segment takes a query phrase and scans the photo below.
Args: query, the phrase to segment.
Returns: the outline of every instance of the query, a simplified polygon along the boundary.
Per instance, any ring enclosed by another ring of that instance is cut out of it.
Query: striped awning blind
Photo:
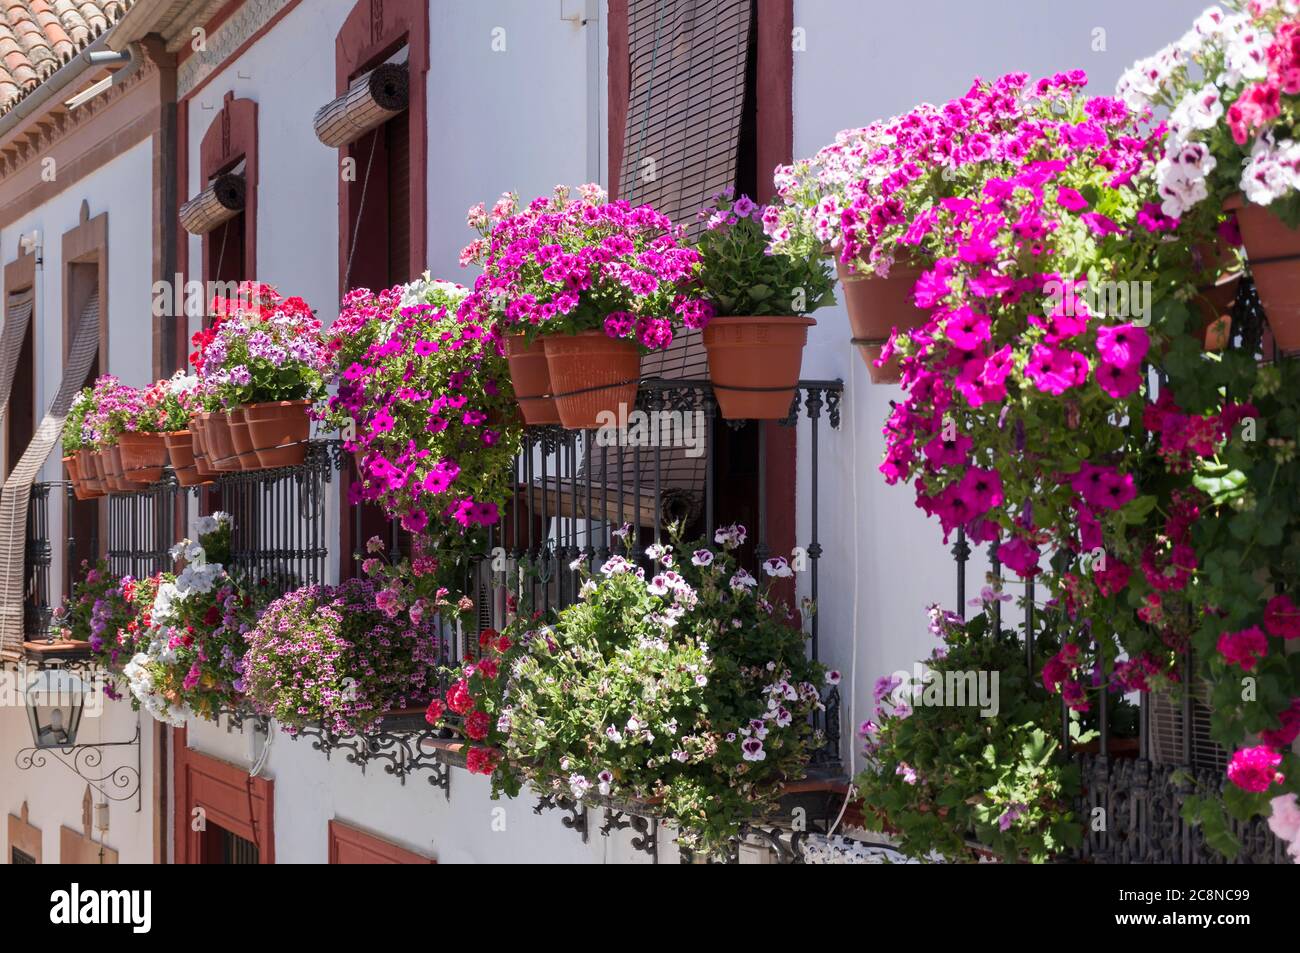
[[[742,121],[745,103],[752,17],[752,0],[628,0],[629,97],[618,196],[635,204],[649,203],[694,234],[701,227],[697,214],[718,193],[736,183]],[[707,357],[699,331],[680,333],[669,347],[642,358],[642,376],[700,380],[708,378]],[[703,486],[705,460],[674,449],[664,455],[663,485],[697,490]],[[621,483],[633,484],[633,461],[625,460]],[[652,477],[653,460],[642,460],[642,480]],[[606,482],[619,482],[616,473]]]
[[[320,108],[312,121],[317,137],[326,146],[337,148],[355,141],[408,108],[409,100],[409,72],[405,64],[385,63],[356,79],[343,94]]]
[[[32,483],[61,437],[65,419],[74,397],[84,385],[98,349],[99,339],[99,301],[97,292],[90,297],[80,317],[71,351],[66,359],[60,384],[28,446],[0,489],[0,652],[9,653],[21,652],[24,637],[23,626],[24,572],[26,521]]]

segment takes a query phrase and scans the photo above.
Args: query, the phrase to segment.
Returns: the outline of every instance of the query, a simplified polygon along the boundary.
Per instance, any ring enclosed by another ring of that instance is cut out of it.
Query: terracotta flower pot
[[[68,478],[76,498],[82,500],[90,498],[84,487],[80,469],[80,461],[75,453],[60,458],[68,473]]]
[[[204,415],[206,419],[203,428],[206,445],[209,450],[209,465],[214,469],[221,472],[231,472],[239,469],[239,462],[232,440],[227,414],[223,411],[215,411]]]
[[[104,453],[98,450],[89,451],[86,460],[94,475],[94,487],[102,494],[107,494],[111,488],[106,475],[106,462]]]
[[[713,318],[703,330],[703,339],[708,355],[710,377],[721,414],[725,419],[783,419],[789,414],[800,372],[802,355],[809,327],[817,324],[813,318],[798,316],[727,316]]]
[[[872,383],[897,383],[901,377],[897,361],[893,359],[881,368],[875,364],[894,329],[909,330],[922,326],[928,320],[928,313],[914,304],[912,290],[923,269],[895,264],[888,278],[855,275],[840,261],[836,265],[843,290],[853,340],[867,364]]]
[[[83,491],[87,495],[79,497],[79,499],[94,499],[102,496],[106,493],[106,488],[95,465],[96,452],[84,448],[76,452],[76,457],[78,461],[81,486]]]
[[[306,443],[310,435],[310,420],[308,413],[313,401],[301,400],[257,403],[243,408],[248,434],[261,468],[272,468],[301,465],[305,461]]]
[[[226,412],[228,428],[237,462],[236,469],[243,471],[254,471],[261,469],[248,429],[243,407],[238,407]]]
[[[603,331],[588,331],[573,335],[553,335],[546,338],[545,350],[551,383],[561,424],[568,429],[590,429],[602,425],[602,412],[609,412],[617,418],[622,404],[630,411],[636,400],[640,367],[640,355],[636,344],[627,340],[608,337]]]
[[[1224,207],[1235,211],[1246,252],[1249,269],[1275,341],[1280,350],[1287,353],[1300,350],[1300,279],[1297,275],[1297,263],[1300,259],[1300,230],[1290,228],[1267,208],[1247,202],[1240,195],[1229,198]]]
[[[115,445],[105,450],[105,466],[106,478],[112,491],[120,493],[130,492],[135,488],[130,486],[125,479],[119,448]]]
[[[163,435],[159,433],[124,432],[120,437],[118,447],[121,458],[125,476],[134,483],[151,484],[161,479],[167,460],[167,452]]]
[[[1199,244],[1194,249],[1195,258],[1202,266],[1201,278],[1198,282],[1195,304],[1200,316],[1200,326],[1198,334],[1206,351],[1221,351],[1228,345],[1231,334],[1231,309],[1236,297],[1241,275],[1240,269],[1230,270],[1236,258],[1223,242]]]
[[[195,486],[209,481],[198,472],[194,452],[193,435],[190,429],[164,433],[164,439],[169,459],[178,483],[182,486]]]
[[[551,392],[550,374],[545,349],[545,338],[539,337],[530,345],[522,334],[506,336],[506,350],[512,385],[525,423],[537,425],[560,423],[560,418],[555,400],[548,396]]]
[[[192,446],[196,471],[199,477],[209,481],[220,473],[212,464],[212,453],[208,440],[207,431],[210,414],[206,413],[200,413],[193,416],[190,421],[190,429],[192,436]]]

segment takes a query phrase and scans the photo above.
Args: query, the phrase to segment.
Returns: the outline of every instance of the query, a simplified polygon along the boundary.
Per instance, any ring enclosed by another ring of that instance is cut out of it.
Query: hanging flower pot
[[[1297,276],[1297,263],[1300,259],[1300,230],[1290,228],[1266,207],[1247,202],[1238,194],[1225,203],[1226,209],[1235,211],[1246,252],[1249,270],[1278,348],[1283,352],[1300,351],[1300,280]]]
[[[195,468],[199,477],[209,480],[219,475],[219,471],[212,465],[213,453],[210,447],[207,430],[210,414],[204,413],[199,413],[190,418],[190,430],[192,437],[192,447]]]
[[[788,416],[799,377],[808,328],[816,323],[815,319],[801,316],[730,316],[713,318],[703,330],[703,339],[708,355],[710,377],[722,416],[727,419],[781,419]]]
[[[1199,336],[1206,351],[1221,351],[1228,345],[1231,333],[1231,310],[1236,297],[1241,275],[1240,270],[1229,270],[1233,262],[1232,253],[1222,242],[1212,244],[1200,244],[1194,250],[1197,259],[1202,263],[1204,280],[1197,285],[1196,305],[1200,318]]]
[[[105,456],[103,452],[98,450],[89,451],[85,461],[90,467],[90,471],[93,475],[93,486],[101,495],[106,494],[112,489],[106,476],[105,463]]]
[[[849,318],[852,337],[869,369],[872,383],[898,383],[900,375],[897,359],[892,359],[882,367],[877,367],[876,362],[893,329],[908,331],[924,325],[928,317],[927,312],[917,307],[913,300],[912,290],[921,273],[919,268],[895,264],[888,277],[857,275],[837,260],[837,266]]]
[[[79,499],[92,499],[105,495],[106,487],[95,464],[95,458],[99,455],[90,449],[82,448],[76,452],[82,489],[85,495]]]
[[[121,493],[133,492],[137,488],[126,479],[122,461],[120,447],[115,444],[106,450],[106,474],[111,488],[115,491]]]
[[[162,434],[127,431],[120,435],[118,445],[125,477],[130,481],[141,484],[151,484],[161,479],[164,467],[167,462],[167,450]]]
[[[198,471],[195,457],[192,432],[188,430],[167,432],[163,435],[170,463],[180,485],[188,487],[208,482]]]
[[[611,338],[602,331],[586,331],[571,335],[555,335],[546,337],[545,351],[551,383],[561,424],[567,429],[589,429],[601,426],[600,414],[606,411],[619,415],[620,404],[631,410],[636,400],[640,362],[640,355],[636,344],[626,339]]]
[[[75,495],[78,500],[89,499],[83,483],[80,468],[80,462],[75,454],[60,458],[66,469]]]
[[[545,338],[539,336],[530,345],[522,334],[513,334],[506,337],[507,359],[512,383],[525,423],[535,425],[560,423],[560,419],[555,400],[550,397],[551,391],[550,374],[545,349]]]
[[[310,434],[310,419],[307,414],[313,402],[309,400],[296,400],[252,404],[242,409],[242,414],[247,426],[247,431],[258,462],[262,468],[272,468],[301,465],[305,461],[306,442]]]
[[[226,411],[227,423],[236,463],[232,469],[248,472],[257,470],[261,468],[253,445],[243,407],[239,407]]]
[[[232,440],[227,414],[223,410],[200,414],[204,418],[203,431],[206,445],[209,451],[209,465],[214,469],[221,472],[230,472],[238,469],[238,460]]]

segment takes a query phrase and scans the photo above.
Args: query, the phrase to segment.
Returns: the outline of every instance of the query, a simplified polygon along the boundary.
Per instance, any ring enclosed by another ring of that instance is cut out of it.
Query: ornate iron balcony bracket
[[[134,736],[130,741],[76,744],[60,748],[45,748],[29,747],[19,750],[15,756],[15,765],[21,771],[44,767],[47,763],[47,755],[52,757],[87,783],[104,798],[116,802],[124,802],[135,799],[137,814],[141,811],[141,732],[138,720]],[[104,771],[102,767],[104,748],[135,748],[135,762],[133,766],[129,763]]]

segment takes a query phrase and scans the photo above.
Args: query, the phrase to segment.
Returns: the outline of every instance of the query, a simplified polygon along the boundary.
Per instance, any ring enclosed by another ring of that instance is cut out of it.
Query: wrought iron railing
[[[23,604],[24,634],[27,639],[32,640],[44,637],[49,629],[53,607],[51,603],[50,574],[52,551],[50,536],[49,501],[52,489],[57,493],[65,485],[58,483],[36,483],[32,485],[26,520],[24,558]]]
[[[106,497],[107,515],[107,543],[106,554],[110,573],[116,575],[143,578],[172,568],[173,562],[168,553],[176,541],[178,502],[184,493],[169,470],[161,481],[137,492],[112,494]]]

